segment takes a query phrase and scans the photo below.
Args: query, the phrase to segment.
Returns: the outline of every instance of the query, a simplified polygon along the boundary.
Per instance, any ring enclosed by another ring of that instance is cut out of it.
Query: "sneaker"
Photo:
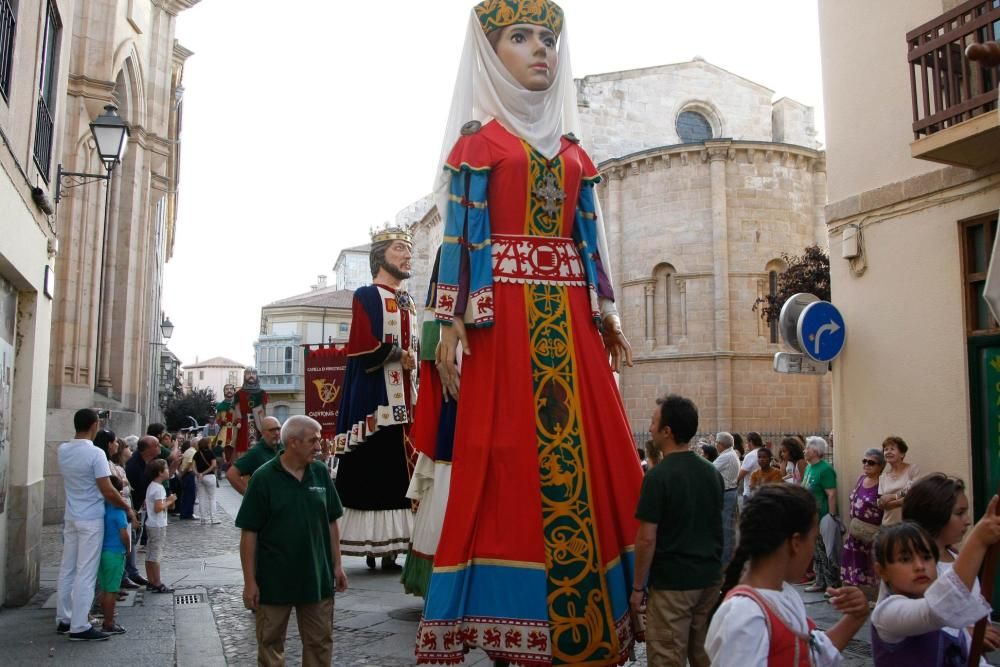
[[[101,627],[101,631],[110,635],[125,634],[127,630],[120,625],[115,622],[110,628],[103,626]]]
[[[57,634],[64,635],[69,633],[70,629],[70,623],[58,622],[56,630]]]
[[[101,641],[108,640],[111,635],[93,628],[89,628],[88,630],[82,632],[72,633],[73,632],[68,633],[69,641]]]

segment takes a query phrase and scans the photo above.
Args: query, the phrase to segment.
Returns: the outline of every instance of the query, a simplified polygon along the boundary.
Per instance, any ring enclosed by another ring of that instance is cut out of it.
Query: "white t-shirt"
[[[74,439],[60,445],[57,452],[59,468],[63,478],[66,500],[64,517],[68,520],[104,520],[104,499],[97,485],[97,480],[104,477],[109,477],[111,473],[108,461],[104,452],[93,444],[90,440]]]
[[[749,497],[750,493],[749,486],[749,478],[752,473],[760,469],[758,458],[759,447],[748,452],[744,457],[740,468],[747,473],[744,478],[743,495]]]
[[[166,499],[166,492],[162,483],[156,482],[151,482],[147,490],[145,500],[146,504],[147,518],[146,525],[153,527],[166,527],[168,524],[168,518],[166,509],[160,512],[156,512],[155,507],[156,500],[162,501]]]
[[[769,637],[765,613],[757,602],[745,596],[735,596],[724,601],[715,614],[708,630],[705,647],[713,667],[746,667],[750,665],[766,665],[768,661]],[[784,583],[781,591],[756,588],[755,592],[765,599],[775,613],[790,630],[803,635],[808,634],[808,619],[804,604],[797,590],[788,583]],[[824,632],[816,630],[812,632],[815,649],[813,655],[816,667],[833,667],[841,664],[841,655]]]

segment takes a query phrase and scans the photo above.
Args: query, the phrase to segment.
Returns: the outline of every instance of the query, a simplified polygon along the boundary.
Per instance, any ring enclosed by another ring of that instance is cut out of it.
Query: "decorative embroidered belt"
[[[543,284],[586,285],[586,277],[583,264],[575,243],[572,238],[510,235],[493,234],[492,239],[492,254],[493,276],[495,282]]]

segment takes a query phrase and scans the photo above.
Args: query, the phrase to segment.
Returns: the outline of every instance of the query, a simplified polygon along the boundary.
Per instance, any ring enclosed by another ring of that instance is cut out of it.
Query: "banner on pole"
[[[343,385],[347,362],[346,346],[328,345],[306,346],[304,346],[304,370],[305,414],[320,423],[322,428],[321,434],[323,438],[332,439],[336,436],[336,427],[343,390]]]

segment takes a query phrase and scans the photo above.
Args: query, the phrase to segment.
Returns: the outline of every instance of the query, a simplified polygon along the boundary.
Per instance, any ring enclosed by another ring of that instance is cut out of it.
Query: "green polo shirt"
[[[305,469],[301,483],[281,465],[280,457],[276,457],[260,467],[252,476],[235,523],[241,529],[257,533],[256,574],[262,604],[281,605],[314,603],[334,596],[334,581],[329,526],[343,514],[343,508],[327,468],[321,462],[313,462]]]
[[[283,448],[280,442],[273,448],[267,444],[265,440],[261,439],[236,461],[233,465],[238,469],[242,476],[252,476],[256,470],[269,461],[275,458],[276,456]]]
[[[661,590],[688,590],[703,589],[718,584],[722,577],[722,512],[724,485],[721,475],[713,465],[693,452],[687,451],[668,455],[647,473],[644,479],[635,516],[639,520],[657,525],[656,545],[649,578],[649,587]]]

